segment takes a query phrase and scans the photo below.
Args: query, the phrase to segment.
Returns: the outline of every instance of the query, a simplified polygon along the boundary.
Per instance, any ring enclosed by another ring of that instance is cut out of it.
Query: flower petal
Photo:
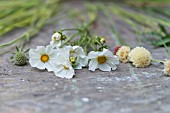
[[[30,62],[31,67],[35,67],[39,64],[40,60],[34,59],[29,59],[29,64]]]
[[[77,64],[79,65],[75,65],[77,66],[73,68],[75,69],[82,69],[82,65],[81,64]]]
[[[53,50],[49,56],[51,60],[56,60],[59,53],[58,50]]]
[[[113,62],[115,64],[119,64],[120,62],[119,63],[119,58],[118,57],[114,55],[113,57],[107,57],[107,62]]]
[[[60,70],[62,71],[54,71],[54,72],[57,77],[64,78],[65,73],[66,74],[64,70]]]
[[[46,63],[45,64],[45,68],[49,71],[53,71],[53,69],[50,63],[48,62]]]
[[[111,67],[105,63],[106,64],[100,64],[97,66],[100,70],[105,71],[111,71]]]
[[[50,55],[53,51],[53,46],[52,45],[48,45],[47,47],[46,45],[46,54]]]
[[[94,71],[95,71],[95,70],[97,67],[98,63],[96,59],[91,59],[90,63],[89,64],[89,70]]]
[[[55,63],[50,65],[52,66],[52,67],[55,72],[59,72],[59,71],[63,70],[63,65],[61,64],[59,65]]]
[[[99,54],[101,53],[92,51],[88,54],[87,58],[89,59],[96,58],[98,55],[99,57]]]
[[[82,47],[78,46],[73,46],[74,51],[75,49],[75,53],[78,57],[85,58],[86,56],[86,55]]]
[[[102,53],[104,53],[102,54],[108,57],[113,57],[114,56],[112,52],[110,50],[106,49],[104,49]]]
[[[45,69],[45,63],[41,62],[40,62],[35,66],[39,69]]]
[[[65,78],[71,79],[72,77],[73,79],[74,74],[74,70],[72,69],[68,70],[66,70]]]
[[[107,64],[113,69],[111,70],[116,70],[117,68],[117,66],[113,63],[115,62],[107,61]]]
[[[30,49],[29,52],[29,56],[31,59],[35,59],[39,60],[41,56],[41,54],[37,52],[38,51],[34,49]]]
[[[37,46],[37,52],[41,54],[47,53],[46,52],[46,48],[43,46]]]
[[[78,57],[77,62],[82,66],[86,66],[88,64],[88,60],[86,56],[85,58]]]

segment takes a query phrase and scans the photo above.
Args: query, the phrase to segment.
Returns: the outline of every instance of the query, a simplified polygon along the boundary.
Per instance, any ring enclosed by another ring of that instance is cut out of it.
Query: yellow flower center
[[[98,63],[101,64],[105,63],[107,59],[106,56],[102,55],[104,56],[98,56],[97,59]]]
[[[70,68],[65,65],[63,65],[63,66],[65,70],[70,70],[68,69]]]
[[[50,57],[46,54],[41,55],[41,58],[40,58],[42,62],[48,62],[49,58]]]

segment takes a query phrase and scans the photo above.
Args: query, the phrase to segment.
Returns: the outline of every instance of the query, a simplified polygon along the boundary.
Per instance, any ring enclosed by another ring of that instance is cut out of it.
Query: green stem
[[[89,38],[90,42],[89,40],[90,43],[89,43],[91,47],[95,52],[96,50],[96,49],[91,41],[93,40],[91,38],[90,40],[90,36]]]
[[[76,36],[80,33],[75,33],[77,34],[74,34],[67,40],[59,47],[62,48],[64,46]]]
[[[163,63],[165,62],[161,60],[151,59],[154,63],[155,62]]]
[[[46,4],[45,4],[39,8],[42,9],[43,9],[41,13],[40,11],[40,16],[36,19],[38,19],[36,23],[37,24],[34,24],[31,26],[30,27],[27,31],[28,32],[23,33],[23,35],[7,43],[0,45],[0,49],[11,45],[16,43],[20,41],[22,41],[19,43],[22,43],[28,41],[35,35],[36,35],[45,24],[48,19],[52,16],[55,11],[56,13],[56,7],[57,9],[56,5],[52,5],[55,3],[59,3],[58,2],[58,0],[54,1],[51,2],[55,2],[54,3],[50,3],[50,2]],[[35,12],[34,10],[33,12]]]
[[[70,30],[77,31],[81,31],[81,29],[77,28],[67,28],[69,29],[64,29],[60,30],[61,32],[64,31],[72,31]]]
[[[10,42],[0,45],[0,49],[10,45],[15,43],[19,41],[24,38],[25,38],[26,34],[22,35],[22,36],[18,38],[13,40]]]

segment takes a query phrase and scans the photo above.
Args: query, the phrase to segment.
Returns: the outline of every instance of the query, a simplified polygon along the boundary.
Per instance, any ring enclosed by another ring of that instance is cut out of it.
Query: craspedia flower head
[[[126,46],[121,46],[123,47],[120,47],[116,53],[116,54],[121,62],[126,63],[130,60],[129,59],[130,47]]]
[[[166,60],[164,63],[164,71],[163,69],[164,73],[164,74],[169,75],[170,75],[170,60]]]
[[[120,50],[118,49],[122,47],[120,46],[116,46],[114,49],[114,54],[115,56],[118,50]]]
[[[137,47],[133,49],[132,49],[129,55],[130,59],[130,60],[135,67],[140,67],[141,68],[148,67],[149,66],[151,62],[151,57],[152,59],[150,52],[146,49],[143,47]]]
[[[11,61],[14,62],[15,65],[22,66],[27,64],[28,60],[28,53],[27,55],[28,50],[24,51],[23,50],[18,48],[17,46],[16,49],[17,50],[14,54],[13,52],[14,55],[11,57]]]

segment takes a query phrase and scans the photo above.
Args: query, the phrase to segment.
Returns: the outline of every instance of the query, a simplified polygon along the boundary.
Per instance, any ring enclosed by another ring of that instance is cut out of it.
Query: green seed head
[[[15,65],[22,66],[27,64],[28,60],[28,58],[27,51],[22,51],[22,49],[18,49],[17,47],[16,51],[17,50],[11,58],[12,62],[14,62]]]

